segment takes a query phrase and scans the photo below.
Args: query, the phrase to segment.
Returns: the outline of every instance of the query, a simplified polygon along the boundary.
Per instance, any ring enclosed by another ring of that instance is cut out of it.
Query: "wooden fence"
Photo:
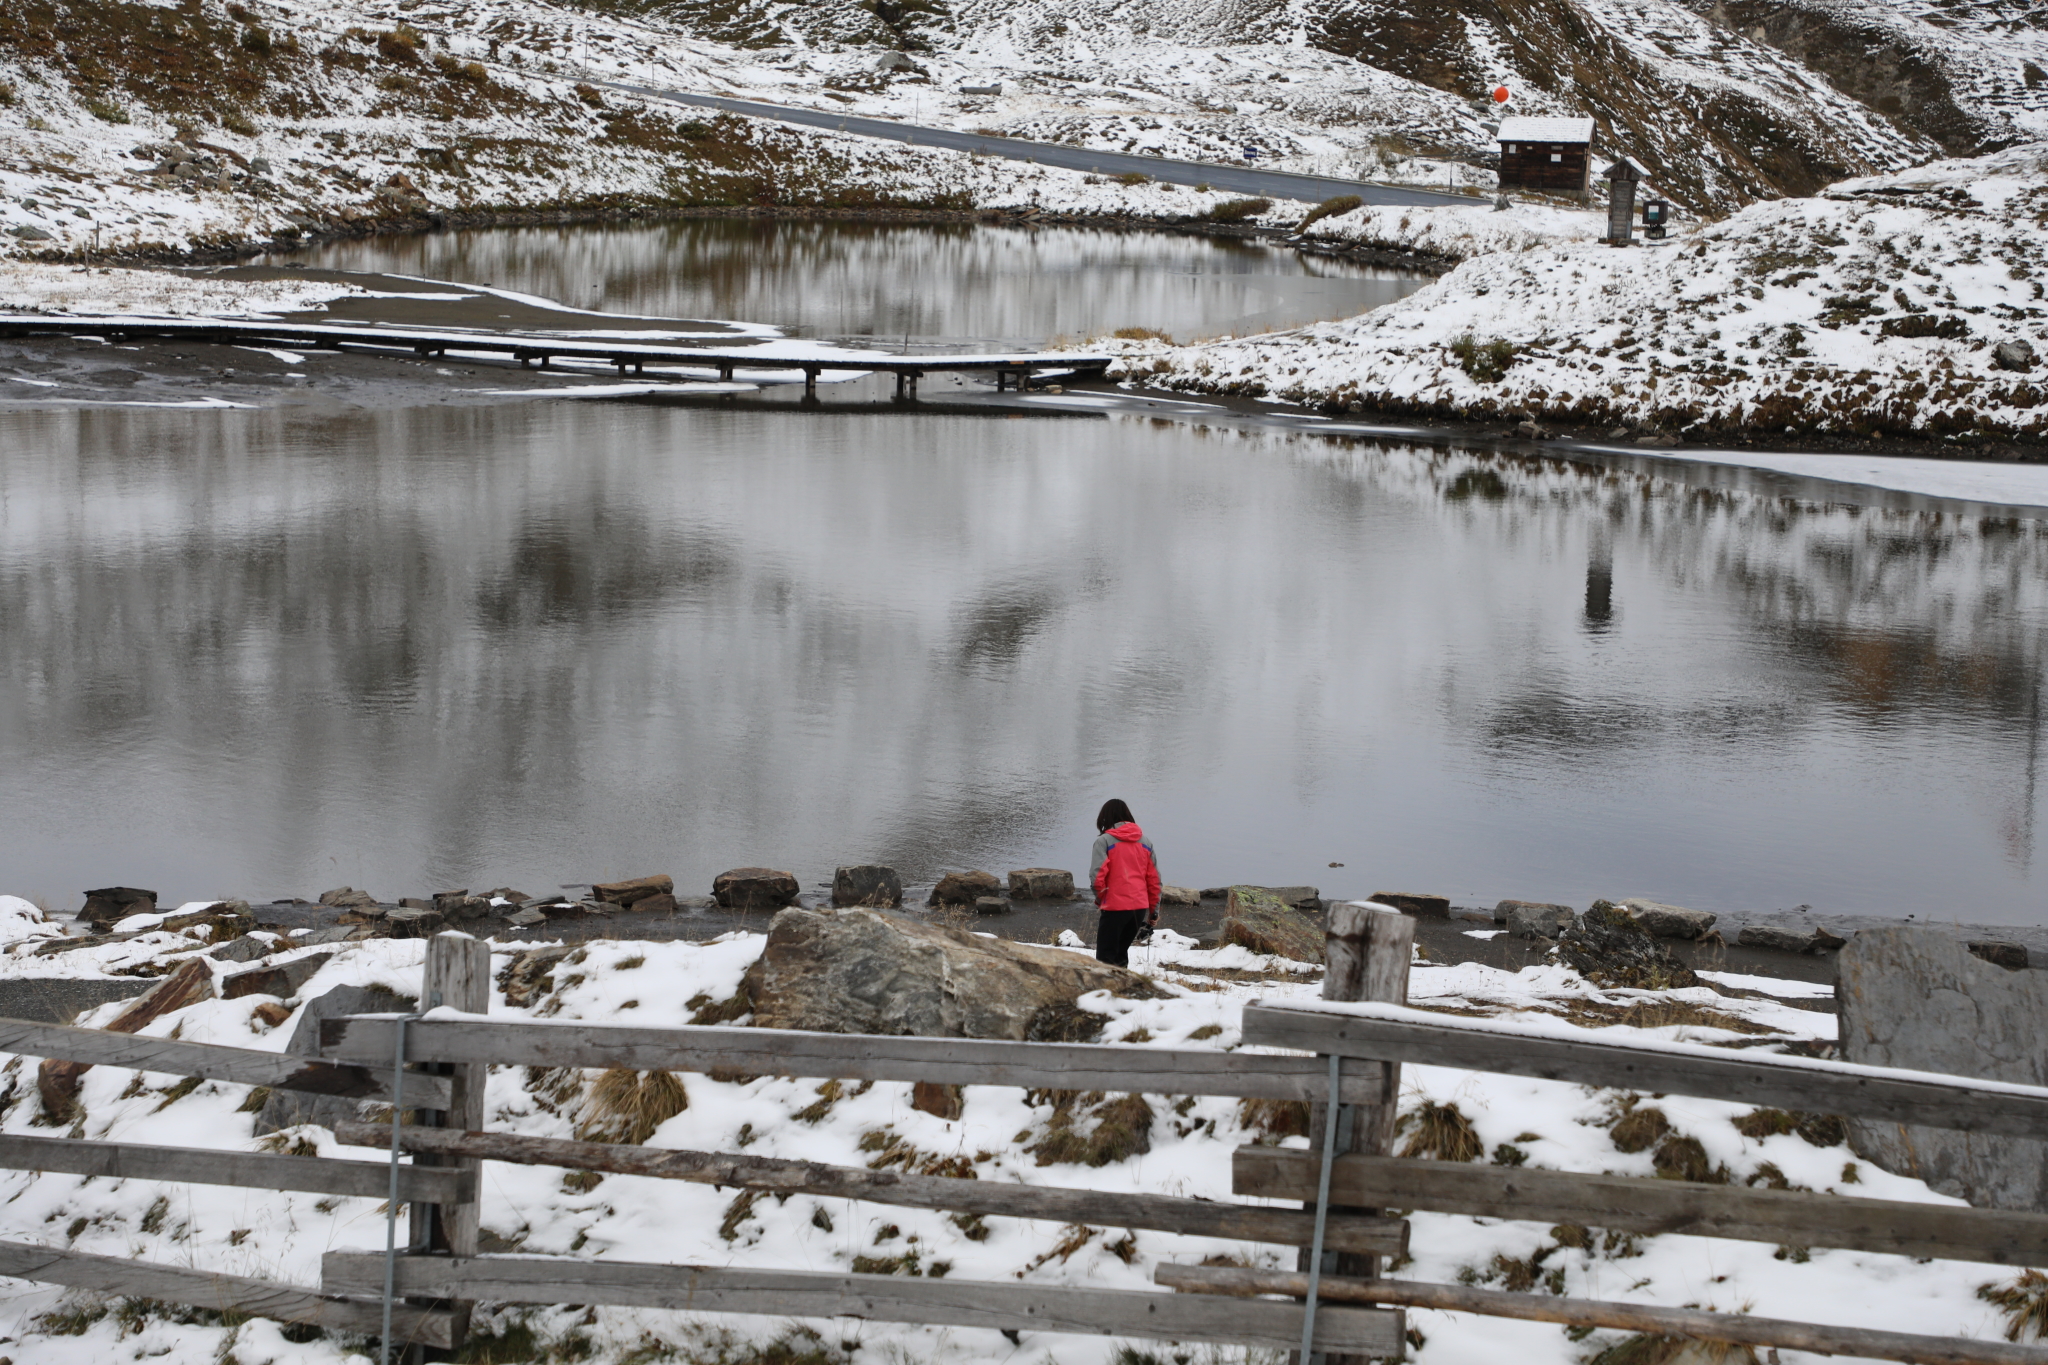
[[[1408,1224],[1388,1207],[1654,1233],[1668,1232],[2021,1265],[2048,1260],[2048,1216],[1788,1191],[1393,1158],[1390,1154],[1401,1064],[1416,1062],[2016,1136],[2048,1136],[2048,1089],[1676,1044],[1614,1043],[1405,1008],[1414,923],[1391,911],[1343,905],[1330,910],[1324,1001],[1246,1007],[1244,1041],[1308,1055],[825,1034],[713,1027],[657,1029],[489,1017],[489,946],[455,933],[430,940],[422,1000],[435,1017],[357,1016],[323,1023],[322,1060],[0,1020],[0,1050],[388,1101],[401,1063],[409,1125],[342,1123],[341,1141],[412,1154],[396,1171],[398,1198],[411,1204],[410,1243],[399,1255],[338,1250],[325,1256],[319,1290],[1,1242],[0,1274],[377,1334],[391,1293],[393,1340],[445,1351],[461,1346],[472,1302],[608,1304],[1298,1347],[1335,1360],[1399,1356],[1410,1306],[1939,1365],[2048,1365],[2043,1348],[1388,1279],[1379,1259],[1407,1250]],[[1241,1147],[1233,1160],[1233,1193],[1305,1208],[1010,1184],[752,1156],[537,1138],[484,1130],[483,1080],[493,1063],[1305,1100],[1323,1151]],[[803,1193],[965,1214],[1057,1220],[1300,1247],[1295,1271],[1161,1264],[1154,1281],[1171,1293],[1036,1284],[478,1254],[478,1169],[485,1159],[688,1181],[777,1194]],[[381,1196],[395,1176],[387,1164],[49,1138],[0,1137],[0,1167]]]

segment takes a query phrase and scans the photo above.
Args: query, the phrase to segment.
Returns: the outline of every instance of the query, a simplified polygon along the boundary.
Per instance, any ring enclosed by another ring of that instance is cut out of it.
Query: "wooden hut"
[[[1591,117],[1518,117],[1503,118],[1498,135],[1500,147],[1500,186],[1502,190],[1533,190],[1583,195],[1589,191],[1595,122]]]

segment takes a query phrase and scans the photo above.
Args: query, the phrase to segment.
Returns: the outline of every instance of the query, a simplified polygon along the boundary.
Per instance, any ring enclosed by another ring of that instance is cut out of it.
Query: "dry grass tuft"
[[[1467,1162],[1477,1160],[1484,1152],[1484,1145],[1469,1120],[1454,1103],[1440,1105],[1426,1100],[1418,1110],[1402,1118],[1397,1128],[1410,1134],[1400,1153],[1403,1158],[1421,1157],[1446,1161]]]
[[[1644,1334],[1628,1338],[1595,1355],[1588,1365],[1758,1365],[1758,1356],[1751,1346],[1660,1335]]]
[[[1669,1120],[1662,1110],[1654,1107],[1637,1107],[1632,1104],[1610,1126],[1611,1139],[1619,1151],[1632,1154],[1648,1150],[1662,1141],[1671,1130]]]
[[[1977,1287],[1977,1297],[1999,1308],[2008,1322],[2005,1334],[2007,1341],[2020,1342],[2024,1334],[2034,1340],[2048,1339],[2048,1276],[2032,1268],[2023,1270],[2015,1279],[2003,1284],[1988,1282]]]
[[[1259,1142],[1271,1144],[1288,1137],[1309,1135],[1311,1105],[1305,1101],[1248,1098],[1239,1101],[1239,1119],[1242,1126],[1257,1134]]]
[[[734,1022],[752,1013],[753,1003],[744,983],[733,997],[725,1001],[715,1001],[707,994],[699,994],[685,1003],[693,1012],[690,1022],[695,1025],[721,1024]]]
[[[1788,1133],[1795,1133],[1811,1145],[1823,1148],[1846,1143],[1846,1130],[1842,1119],[1835,1115],[1761,1108],[1731,1121],[1745,1137],[1757,1140]]]
[[[667,1071],[640,1072],[626,1068],[611,1068],[600,1074],[583,1103],[574,1130],[578,1140],[638,1145],[645,1142],[661,1124],[688,1108],[688,1095],[681,1081]]]
[[[1135,326],[1117,328],[1112,334],[1115,338],[1125,340],[1156,340],[1169,345],[1175,344],[1172,336],[1158,329]]]
[[[1095,1091],[1072,1098],[1070,1091],[1058,1100],[1043,1138],[1025,1149],[1033,1153],[1038,1165],[1075,1164],[1102,1167],[1149,1151],[1154,1112],[1141,1095],[1107,1097]]]

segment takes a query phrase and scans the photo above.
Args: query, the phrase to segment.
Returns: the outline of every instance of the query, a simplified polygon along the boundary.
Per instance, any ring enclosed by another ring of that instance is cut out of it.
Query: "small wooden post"
[[[1405,1004],[1415,933],[1415,920],[1399,912],[1375,906],[1340,902],[1325,910],[1326,969],[1321,996],[1330,1001],[1372,1001]],[[1391,1154],[1400,1088],[1400,1064],[1384,1062],[1384,1082],[1376,1103],[1340,1106],[1336,1151],[1383,1155]],[[1380,1257],[1371,1253],[1324,1252],[1322,1274],[1376,1278],[1380,1272]],[[1310,1132],[1312,1140],[1324,1131],[1327,1113],[1323,1102],[1311,1106]],[[1346,1356],[1316,1356],[1307,1365],[1364,1365],[1362,1358]],[[1304,1273],[1310,1269],[1310,1252],[1304,1249],[1297,1264]],[[1374,1212],[1346,1207],[1340,1210],[1346,1214]]]
[[[429,939],[420,1005],[422,1010],[444,1007],[477,1014],[487,1013],[490,1001],[490,954],[488,944],[460,932],[444,932]],[[411,1252],[468,1257],[478,1253],[479,1209],[475,1202],[448,1205],[415,1203],[410,1209]],[[481,1063],[438,1064],[432,1069],[451,1078],[452,1108],[446,1111],[421,1111],[421,1125],[476,1132],[484,1127],[484,1095],[488,1066]],[[458,1300],[444,1305],[451,1313],[452,1350],[445,1357],[452,1360],[463,1344],[472,1304]],[[415,1156],[415,1161],[424,1165],[443,1165],[476,1170],[482,1163],[473,1158]]]

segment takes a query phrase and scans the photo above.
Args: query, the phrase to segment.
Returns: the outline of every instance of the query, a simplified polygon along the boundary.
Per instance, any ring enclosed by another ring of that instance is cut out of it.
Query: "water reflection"
[[[0,886],[68,903],[83,885],[138,883],[174,896],[311,894],[342,881],[394,896],[450,886],[562,883],[666,869],[696,887],[724,867],[763,861],[820,881],[836,862],[881,858],[920,878],[954,866],[1076,866],[1101,799],[1122,794],[1156,832],[1169,881],[1318,881],[1335,894],[1419,886],[1470,900],[1647,895],[1718,909],[1816,908],[2035,923],[2043,887],[2033,854],[2048,530],[1875,495],[1854,505],[1550,461],[1150,422],[526,406],[366,413],[81,411],[0,416],[0,815],[8,829]]]
[[[484,230],[329,244],[276,259],[314,266],[486,283],[594,309],[656,317],[737,319],[782,325],[796,335],[946,343],[949,350],[975,341],[1033,346],[1053,337],[1081,338],[1124,327],[1148,327],[1186,338],[1281,328],[1353,315],[1410,293],[1426,279],[1239,239],[1075,228],[704,219],[651,224]]]

